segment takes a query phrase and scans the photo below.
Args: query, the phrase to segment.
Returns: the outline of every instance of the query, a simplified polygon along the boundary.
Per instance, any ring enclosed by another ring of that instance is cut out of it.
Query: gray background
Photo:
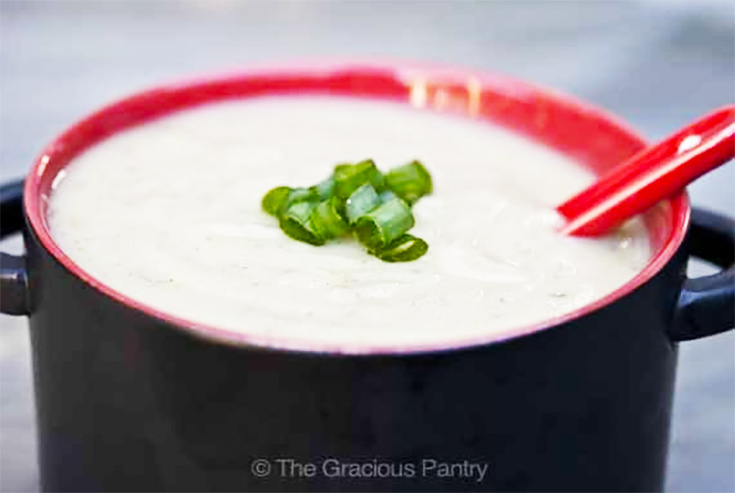
[[[365,58],[380,57],[419,59],[471,66],[530,79],[599,104],[624,117],[652,139],[659,138],[709,110],[735,100],[735,5],[724,1],[660,1],[382,2],[190,1],[0,2],[0,160],[2,181],[23,176],[40,147],[70,123],[104,103],[146,86],[197,74],[235,70],[251,65],[317,57]],[[667,487],[669,491],[735,491],[735,335],[731,333],[682,344]],[[0,321],[0,489],[4,491],[33,491],[38,489],[28,339],[25,320],[1,316]],[[732,163],[700,179],[689,189],[694,203],[731,215],[735,210],[735,171]],[[18,240],[4,243],[4,250],[20,250]],[[694,266],[693,273],[705,272],[703,266]]]

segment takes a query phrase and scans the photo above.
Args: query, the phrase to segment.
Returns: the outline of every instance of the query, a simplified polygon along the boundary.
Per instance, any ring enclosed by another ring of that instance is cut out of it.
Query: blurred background
[[[0,1],[0,181],[23,177],[40,148],[67,125],[107,102],[146,87],[184,77],[237,70],[250,66],[334,56],[349,60],[380,57],[445,62],[513,75],[566,92],[604,107],[625,118],[648,137],[655,140],[712,109],[735,100],[735,3],[725,0],[487,1],[246,1],[197,0],[156,2],[140,1]],[[667,490],[682,492],[735,492],[735,336],[734,332],[682,344],[677,384]],[[34,491],[38,490],[29,343],[25,320],[1,316],[0,321],[0,485],[1,491]],[[694,203],[731,215],[735,214],[735,166],[731,163],[696,182],[689,190]],[[16,240],[3,243],[4,251],[20,251],[22,244]],[[708,271],[697,263],[689,268],[692,275]]]

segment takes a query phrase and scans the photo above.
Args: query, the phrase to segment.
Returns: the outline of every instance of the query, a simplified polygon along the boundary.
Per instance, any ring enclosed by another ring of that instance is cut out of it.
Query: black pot
[[[659,274],[635,291],[600,310],[560,326],[499,344],[416,355],[346,356],[278,351],[218,344],[194,336],[108,298],[67,271],[39,243],[32,230],[25,229],[26,259],[2,254],[2,312],[30,315],[43,489],[51,491],[264,491],[390,490],[567,491],[658,491],[663,484],[678,341],[706,336],[733,327],[733,270],[684,282],[683,272],[689,254],[723,266],[732,266],[735,244],[733,220],[695,209],[689,242]],[[21,182],[2,187],[2,237],[22,228]],[[439,479],[436,470],[422,471],[423,461],[488,464],[482,482],[477,469],[467,478]],[[332,457],[341,463],[363,463],[362,478],[334,477]],[[316,466],[318,472],[311,478],[301,469],[278,458]],[[397,477],[371,477],[384,473]]]
[[[23,230],[27,252],[23,258],[2,254],[1,312],[30,317],[42,487],[51,491],[208,491],[364,490],[591,491],[656,491],[663,487],[678,342],[732,329],[735,310],[734,221],[695,209],[686,240],[654,276],[620,298],[563,323],[508,340],[460,348],[390,354],[348,355],[271,349],[221,341],[114,299],[73,272],[47,249],[21,200],[21,182],[2,186],[2,237]],[[685,278],[685,266],[691,255],[730,269],[698,280]]]

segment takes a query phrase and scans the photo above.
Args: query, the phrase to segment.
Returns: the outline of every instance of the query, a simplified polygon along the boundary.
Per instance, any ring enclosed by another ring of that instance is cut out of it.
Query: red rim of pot
[[[628,294],[653,277],[673,256],[683,241],[690,220],[690,205],[685,191],[661,203],[645,214],[644,219],[652,245],[653,255],[648,265],[631,280],[610,294],[566,315],[500,333],[463,339],[440,345],[416,343],[411,345],[346,347],[323,341],[304,342],[291,339],[268,338],[207,326],[159,311],[113,290],[78,267],[57,245],[50,234],[46,218],[46,208],[55,176],[72,158],[113,133],[173,112],[200,104],[228,99],[278,95],[311,94],[371,98],[400,102],[432,111],[454,113],[499,124],[567,154],[598,174],[645,147],[645,141],[632,129],[606,112],[558,93],[509,78],[456,68],[401,63],[397,64],[330,65],[268,69],[164,86],[143,92],[107,106],[72,126],[46,147],[35,163],[25,183],[24,206],[30,225],[44,247],[69,271],[109,297],[195,335],[220,343],[304,352],[366,354],[397,354],[441,351],[500,342],[537,332],[583,316],[601,308]]]

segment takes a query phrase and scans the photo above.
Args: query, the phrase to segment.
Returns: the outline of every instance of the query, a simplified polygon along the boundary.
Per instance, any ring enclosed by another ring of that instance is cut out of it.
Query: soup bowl
[[[55,243],[45,214],[53,183],[70,160],[94,144],[118,132],[169,113],[213,101],[290,94],[332,95],[393,101],[432,112],[446,112],[495,123],[559,151],[599,174],[645,147],[644,139],[620,121],[594,107],[520,81],[460,69],[405,65],[273,69],[172,85],[143,92],[104,108],[68,129],[44,149],[24,182],[2,186],[2,236],[23,231],[26,251],[22,257],[2,253],[1,312],[30,318],[42,485],[45,490],[302,491],[306,490],[653,491],[663,487],[678,343],[727,330],[734,326],[733,220],[691,208],[685,191],[664,201],[643,216],[652,247],[651,261],[633,279],[609,295],[567,315],[502,333],[443,346],[421,344],[346,354],[324,348],[317,350],[268,346],[248,336],[198,324],[156,310],[120,294],[80,269]],[[686,262],[692,255],[722,267],[719,274],[688,280]]]

